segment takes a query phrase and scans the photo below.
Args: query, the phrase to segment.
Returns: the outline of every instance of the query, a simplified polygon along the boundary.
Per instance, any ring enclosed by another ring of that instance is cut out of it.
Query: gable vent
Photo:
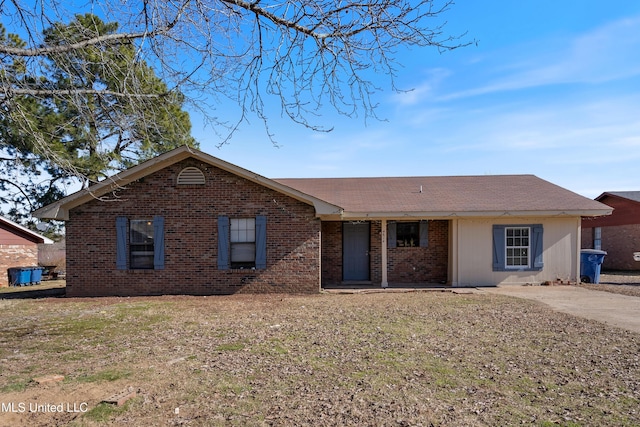
[[[199,169],[195,167],[185,167],[179,174],[177,180],[177,185],[205,185],[205,178],[203,172]]]

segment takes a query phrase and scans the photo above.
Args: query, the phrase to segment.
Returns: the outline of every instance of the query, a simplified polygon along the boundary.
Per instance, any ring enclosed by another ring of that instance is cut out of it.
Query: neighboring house
[[[65,220],[67,244],[67,296],[188,294],[203,295],[243,292],[317,292],[328,286],[368,284],[374,286],[441,284],[460,286],[539,283],[559,279],[576,281],[579,277],[580,217],[610,214],[611,208],[530,175],[437,177],[314,179],[269,179],[191,148],[181,147],[127,170],[111,178],[36,211],[36,217]]]
[[[66,267],[65,259],[66,255],[66,241],[63,236],[52,244],[42,244],[38,245],[38,265],[45,267],[45,272],[49,279],[60,277],[61,274],[64,274]]]
[[[8,286],[9,282],[8,269],[18,267],[30,267],[38,265],[38,244],[52,244],[53,241],[18,224],[3,217],[0,217],[0,287]]]
[[[624,270],[629,271],[640,270],[640,261],[634,260],[634,253],[640,253],[640,191],[628,191],[624,192],[606,192],[597,197],[596,200],[613,208],[613,214],[607,217],[583,218],[582,225],[583,229],[582,240],[583,248],[601,249],[607,252],[602,268],[610,270]]]

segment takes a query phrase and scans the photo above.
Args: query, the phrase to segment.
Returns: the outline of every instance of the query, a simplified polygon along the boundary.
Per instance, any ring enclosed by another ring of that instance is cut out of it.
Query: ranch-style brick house
[[[603,250],[607,252],[601,268],[609,270],[634,271],[640,270],[640,260],[638,256],[640,252],[640,191],[613,191],[601,193],[595,200],[613,208],[613,214],[605,217],[583,218],[582,225],[583,230],[582,237],[582,247]]]
[[[8,272],[9,268],[24,267],[38,266],[38,258],[39,244],[54,244],[52,240],[14,222],[6,218],[0,216],[0,287],[10,286],[10,278]]]
[[[196,295],[273,292],[314,293],[332,285],[407,286],[438,284],[454,287],[538,283],[560,279],[576,282],[580,276],[581,217],[611,214],[611,208],[531,175],[432,177],[292,179],[269,179],[189,147],[184,146],[158,156],[35,212],[36,217],[66,221],[67,257],[67,296],[82,296],[187,294]]]

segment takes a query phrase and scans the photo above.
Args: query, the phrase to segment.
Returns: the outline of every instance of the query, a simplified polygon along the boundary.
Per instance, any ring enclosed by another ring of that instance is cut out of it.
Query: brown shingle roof
[[[482,216],[509,214],[534,215],[538,213],[549,215],[594,216],[610,214],[612,209],[599,202],[586,198],[531,175],[432,177],[349,178],[269,179],[189,147],[182,146],[117,174],[87,189],[82,190],[33,212],[34,217],[68,220],[69,210],[186,158],[192,157],[314,206],[317,215],[323,218],[355,218],[376,216],[390,218],[414,214],[431,217],[457,215]]]
[[[454,213],[539,212],[558,212],[601,211],[602,215],[611,209],[600,203],[577,194],[532,175],[500,175],[494,176],[407,177],[363,178],[325,178],[279,179],[275,181],[343,208],[345,212],[358,213],[396,213],[401,214],[418,212],[448,215]]]

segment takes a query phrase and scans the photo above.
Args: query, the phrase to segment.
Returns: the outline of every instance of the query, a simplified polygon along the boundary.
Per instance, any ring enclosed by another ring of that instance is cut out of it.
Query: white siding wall
[[[510,218],[480,219],[462,219],[454,220],[451,224],[455,231],[451,233],[453,242],[457,249],[453,249],[453,256],[457,251],[457,260],[452,262],[452,285],[457,286],[492,286],[500,284],[537,284],[558,279],[576,281],[579,267],[578,250],[580,218],[522,218],[508,217]],[[493,271],[492,264],[492,230],[494,224],[516,225],[533,224],[542,224],[544,228],[543,237],[543,254],[544,268],[540,271]]]

